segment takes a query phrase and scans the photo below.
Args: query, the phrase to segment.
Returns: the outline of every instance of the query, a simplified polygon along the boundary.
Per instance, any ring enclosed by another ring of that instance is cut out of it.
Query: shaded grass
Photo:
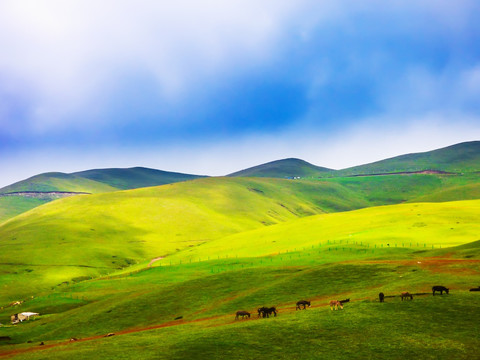
[[[136,359],[187,359],[328,359],[351,358],[402,359],[406,357],[426,359],[475,359],[480,340],[476,335],[480,329],[479,324],[471,315],[480,311],[480,300],[467,292],[453,296],[435,297],[419,297],[411,302],[401,302],[397,299],[381,303],[362,301],[348,303],[343,311],[331,311],[325,307],[281,314],[276,318],[245,321],[231,321],[221,326],[209,326],[214,324],[209,322],[183,325],[144,332],[99,339],[19,356],[13,358],[32,359],[80,359],[103,358]]]

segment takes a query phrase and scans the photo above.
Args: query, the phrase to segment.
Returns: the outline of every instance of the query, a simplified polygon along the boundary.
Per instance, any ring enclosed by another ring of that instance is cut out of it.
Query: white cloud
[[[480,118],[471,117],[460,114],[450,115],[432,113],[421,118],[405,118],[402,123],[389,121],[388,116],[366,119],[334,136],[326,136],[309,128],[299,128],[295,131],[290,130],[277,135],[252,135],[248,137],[208,144],[202,143],[192,144],[188,147],[170,147],[120,148],[98,147],[90,149],[43,149],[32,152],[23,152],[9,158],[0,157],[0,166],[3,174],[0,183],[1,187],[37,174],[51,171],[72,172],[96,168],[143,166],[163,170],[205,175],[220,176],[274,160],[293,157],[300,158],[318,166],[340,169],[372,162],[409,153],[429,151],[467,141],[480,140]]]
[[[201,79],[223,75],[227,68],[236,71],[252,62],[257,62],[269,56],[284,29],[285,23],[295,12],[301,2],[284,1],[222,0],[197,1],[189,0],[168,1],[94,0],[5,0],[0,3],[0,76],[20,85],[11,91],[23,94],[27,91],[34,95],[34,104],[28,125],[40,132],[80,117],[82,122],[90,118],[99,121],[101,103],[113,93],[120,77],[138,72],[149,75],[158,87],[160,96],[174,101]]]

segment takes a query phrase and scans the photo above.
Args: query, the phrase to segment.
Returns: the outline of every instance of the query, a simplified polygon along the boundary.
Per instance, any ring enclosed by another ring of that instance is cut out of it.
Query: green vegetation
[[[428,174],[339,177],[319,177],[317,170],[294,159],[254,169],[254,177],[203,178],[167,185],[122,191],[114,189],[149,183],[157,174],[147,169],[92,171],[68,175],[51,174],[35,185],[39,190],[76,186],[77,191],[90,187],[97,194],[65,198],[50,202],[0,223],[0,328],[0,355],[16,359],[93,359],[97,358],[150,359],[327,359],[350,358],[402,359],[409,357],[423,359],[469,359],[478,357],[480,323],[474,316],[480,309],[480,292],[467,291],[480,285],[480,183],[475,165],[478,141],[420,155],[409,155],[381,165],[388,169],[407,168],[412,158],[420,166],[436,163],[445,171],[461,166],[457,174]],[[40,199],[24,199],[25,203],[12,203],[12,197],[4,197],[0,219],[18,213]],[[10,326],[9,316],[22,311],[40,312],[39,318]],[[277,306],[279,317],[258,320],[255,310],[261,306]],[[283,176],[303,167],[302,180],[273,179],[261,176]],[[329,300],[350,298],[343,311],[330,311]],[[432,284],[450,287],[450,295],[431,296]],[[301,299],[311,300],[313,306],[305,311],[295,311],[295,302]],[[251,319],[235,320],[233,315],[240,309],[254,313]],[[405,290],[415,295],[413,301],[400,301],[399,294]],[[387,295],[385,304],[377,301],[380,290]]]
[[[0,228],[1,243],[9,251],[0,253],[0,267],[4,272],[5,285],[0,296],[0,301],[13,300],[12,296],[28,296],[34,294],[32,286],[49,288],[77,276],[97,276],[135,264],[147,262],[154,257],[172,254],[186,248],[193,248],[205,243],[228,235],[326,211],[347,210],[366,206],[362,199],[354,200],[356,195],[335,184],[312,182],[294,182],[286,180],[231,178],[206,178],[192,181],[150,188],[67,198],[46,204],[5,222]],[[36,271],[25,274],[26,285],[19,289],[15,285],[18,269],[24,265]]]
[[[41,174],[0,189],[0,193],[29,192],[77,192],[94,194],[127,189],[132,189],[150,186],[154,186],[190,180],[200,177],[198,176],[137,167],[126,169],[101,169],[91,170],[69,174],[56,172]],[[5,200],[0,194],[0,223],[5,220],[36,207],[48,201],[56,200],[59,197],[55,195],[50,196],[39,194],[40,199],[35,199],[30,196],[26,197],[21,195],[10,197]]]
[[[117,189],[107,184],[80,177],[73,175],[61,173],[46,173],[35,176],[0,189],[0,193],[7,193],[28,191],[37,192],[51,192],[55,191],[72,192],[76,192],[99,193],[117,190]]]
[[[432,151],[421,153],[409,154],[396,157],[364,165],[353,167],[334,172],[334,176],[343,176],[365,174],[375,174],[432,170],[459,173],[477,172],[480,171],[480,141],[473,141],[458,144]]]
[[[36,320],[0,329],[0,335],[8,334],[12,339],[0,351],[28,349],[37,351],[22,353],[13,358],[31,359],[98,358],[168,358],[219,359],[231,356],[236,359],[265,358],[288,358],[311,359],[319,357],[335,359],[340,357],[392,359],[407,355],[428,359],[467,358],[472,356],[480,343],[476,335],[480,325],[472,315],[480,310],[479,294],[466,291],[478,278],[480,247],[478,242],[447,249],[425,250],[390,248],[360,256],[330,251],[320,247],[269,257],[227,259],[152,268],[146,271],[79,282],[32,299],[17,307],[13,311],[36,310],[43,314]],[[275,305],[280,313],[276,319],[256,319],[256,307]],[[352,299],[341,311],[331,311],[327,305],[330,299]],[[431,284],[444,284],[452,289],[449,295],[431,296]],[[311,300],[313,307],[304,311],[295,311],[295,302],[303,298]],[[250,320],[234,321],[234,314],[240,308],[254,313]],[[413,302],[401,302],[398,295],[405,290],[428,295],[414,295]],[[37,345],[42,341],[49,345],[67,341],[63,346],[40,351]],[[376,302],[379,290],[388,295],[384,304]],[[84,342],[68,343],[69,338],[84,338],[99,336]],[[0,314],[3,323],[14,308],[5,308]],[[110,332],[117,334],[111,338],[101,337]],[[251,351],[241,351],[245,347]]]
[[[0,196],[0,224],[6,220],[43,204],[47,202],[47,200],[33,198],[15,197],[11,196],[5,197]]]
[[[303,160],[297,159],[284,159],[267,163],[230,174],[229,176],[238,177],[262,177],[283,178],[306,177],[317,177],[324,174],[333,171],[333,170],[326,168],[313,165]]]
[[[101,169],[91,170],[74,173],[72,175],[92,180],[109,185],[117,189],[121,190],[162,185],[184,181],[192,180],[201,177],[201,176],[171,172],[139,167],[123,169]]]

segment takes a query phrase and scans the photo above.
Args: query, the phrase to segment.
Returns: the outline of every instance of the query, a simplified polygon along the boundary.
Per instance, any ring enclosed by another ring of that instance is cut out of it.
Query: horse
[[[236,314],[235,318],[236,320],[239,319],[240,315],[242,318],[243,319],[246,315],[249,319],[250,317],[250,313],[246,311],[237,311]]]
[[[305,310],[307,305],[310,306],[311,306],[311,302],[309,301],[303,300],[301,300],[296,303],[296,310],[300,310],[300,306],[304,305],[303,306],[304,311]]]
[[[446,294],[449,294],[449,289],[443,286],[433,286],[432,289],[433,295],[435,295],[435,292],[438,291],[439,291],[441,296],[445,290]]]
[[[385,296],[383,292],[380,292],[379,295],[379,300],[380,302],[384,302],[384,300]]]
[[[263,318],[267,317],[267,318],[273,313],[276,318],[277,314],[276,309],[275,307],[266,308],[268,307],[260,307],[262,308],[258,308],[258,317],[263,317]]]
[[[413,295],[412,295],[408,292],[402,292],[401,295],[401,300],[403,301],[405,299],[410,298],[410,300],[413,300]]]
[[[341,301],[335,300],[331,300],[329,304],[330,304],[331,310],[334,310],[335,307],[335,310],[338,310],[339,305],[341,309],[343,309],[343,305]]]

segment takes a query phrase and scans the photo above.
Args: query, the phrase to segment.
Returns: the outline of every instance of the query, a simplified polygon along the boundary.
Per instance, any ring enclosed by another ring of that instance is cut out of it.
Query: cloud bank
[[[0,4],[0,165],[3,184],[45,171],[73,171],[96,167],[122,167],[142,165],[170,170],[221,175],[249,166],[285,157],[299,157],[321,166],[341,168],[413,151],[424,151],[458,142],[479,139],[480,120],[480,25],[477,20],[480,4],[475,1],[356,1],[268,0],[262,1],[180,0],[175,2],[155,1],[4,0]]]

